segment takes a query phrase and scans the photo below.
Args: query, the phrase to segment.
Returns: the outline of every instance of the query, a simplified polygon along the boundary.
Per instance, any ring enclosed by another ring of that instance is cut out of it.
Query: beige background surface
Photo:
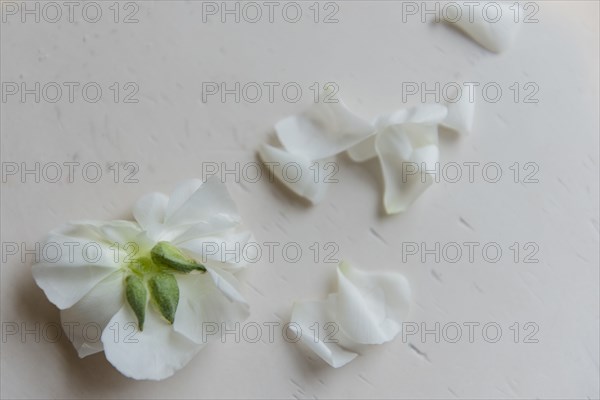
[[[323,298],[334,284],[335,265],[312,259],[311,242],[338,244],[337,258],[349,259],[364,268],[398,270],[408,277],[415,291],[410,320],[418,324],[480,323],[470,344],[465,327],[458,343],[415,335],[370,349],[345,368],[333,369],[277,335],[272,344],[265,337],[257,343],[214,342],[174,377],[162,382],[138,382],[124,378],[99,354],[80,360],[64,335],[55,344],[42,329],[60,321],[58,312],[31,280],[31,257],[7,256],[1,267],[2,355],[2,398],[446,398],[599,397],[598,146],[598,1],[539,1],[538,23],[524,24],[513,48],[502,56],[490,53],[450,28],[412,18],[403,24],[401,2],[339,2],[338,24],[313,23],[309,3],[300,3],[307,16],[293,25],[276,13],[274,22],[222,23],[215,17],[203,23],[201,1],[140,1],[136,24],[114,23],[110,3],[102,3],[103,17],[92,25],[75,12],[76,23],[21,22],[12,15],[1,27],[1,82],[98,82],[104,90],[98,103],[86,102],[78,91],[73,102],[63,99],[55,103],[10,97],[1,103],[2,161],[28,165],[71,162],[102,164],[105,173],[98,183],[88,183],[77,173],[69,184],[65,175],[57,184],[9,175],[2,183],[2,241],[32,246],[51,229],[67,220],[130,218],[132,205],[141,194],[157,190],[169,193],[182,178],[200,177],[208,162],[224,162],[228,168],[255,161],[255,148],[270,137],[274,122],[311,104],[311,83],[337,82],[340,97],[365,118],[402,107],[402,82],[497,82],[505,91],[497,103],[478,101],[474,133],[467,137],[441,136],[442,162],[498,162],[504,174],[499,183],[487,183],[478,176],[475,181],[443,182],[429,189],[405,215],[381,216],[381,185],[376,164],[366,167],[343,160],[324,203],[312,208],[265,180],[254,183],[228,175],[228,187],[258,242],[299,242],[305,253],[298,263],[287,262],[279,252],[272,261],[263,258],[242,274],[244,293],[253,308],[249,322],[287,322],[294,299]],[[202,102],[202,82],[298,82],[304,93],[298,103],[286,102],[278,91],[273,102],[220,101],[216,95]],[[464,256],[456,263],[411,257],[402,263],[402,245],[407,243],[496,242],[504,252],[499,263],[486,262],[479,252],[473,263]],[[137,104],[115,102],[109,87],[113,82],[138,84]],[[536,162],[538,184],[514,183],[509,165]],[[509,88],[514,82],[538,84],[537,104],[515,102]],[[108,164],[136,162],[138,183],[114,182]],[[539,263],[513,262],[512,243],[537,243]],[[481,326],[494,321],[503,331],[497,344],[483,339]],[[39,331],[40,341],[32,334],[6,335],[9,324]],[[523,343],[526,322],[537,324],[536,343]],[[518,321],[520,336],[516,344],[510,327]]]

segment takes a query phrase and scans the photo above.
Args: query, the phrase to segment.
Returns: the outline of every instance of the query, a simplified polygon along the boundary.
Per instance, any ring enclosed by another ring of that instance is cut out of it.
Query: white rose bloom
[[[56,259],[41,261],[33,266],[33,277],[46,295],[61,311],[61,321],[81,358],[104,350],[107,359],[123,374],[131,378],[158,380],[166,378],[187,364],[204,345],[203,323],[232,323],[244,320],[248,315],[248,306],[238,290],[234,272],[242,267],[242,257],[230,254],[236,243],[242,246],[251,239],[251,234],[243,229],[234,203],[224,185],[213,178],[205,182],[193,179],[178,186],[170,197],[157,193],[143,196],[134,207],[135,222],[123,221],[83,221],[66,224],[51,232],[46,241],[64,249]],[[102,330],[101,340],[91,340],[92,325]],[[221,250],[226,245],[228,258],[221,257]]]

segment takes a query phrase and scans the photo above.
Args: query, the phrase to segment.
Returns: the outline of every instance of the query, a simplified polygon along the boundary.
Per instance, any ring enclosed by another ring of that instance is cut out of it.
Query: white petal
[[[454,12],[443,13],[443,16],[450,25],[455,26],[463,31],[481,45],[490,50],[498,53],[507,50],[513,43],[517,35],[520,23],[514,21],[515,12],[519,12],[519,15],[523,15],[522,10],[518,4],[519,10],[510,10],[516,3],[504,3],[493,1],[487,1],[482,3],[470,12],[471,7],[467,4],[455,4],[461,9],[461,15],[459,16]]]
[[[257,260],[256,250],[256,246],[247,245],[254,240],[251,232],[243,229],[233,229],[217,235],[205,236],[200,237],[196,236],[191,239],[182,242],[178,241],[174,243],[177,247],[186,252],[189,256],[206,265],[223,269],[230,272],[236,272],[247,265],[250,262]]]
[[[275,126],[278,137],[284,148],[291,153],[302,156],[311,161],[329,157],[344,151],[363,140],[374,132],[372,125],[349,110],[341,100],[335,103],[329,102],[322,96],[319,102],[315,104],[302,114],[286,118],[278,122]]]
[[[178,184],[171,194],[169,200],[166,211],[165,219],[171,216],[183,206],[190,198],[199,187],[203,184],[202,180],[198,179],[190,179],[182,182]]]
[[[375,119],[374,124],[378,128],[378,133],[385,129],[388,125],[395,125],[409,123],[429,124],[432,125],[437,124],[447,119],[448,111],[446,106],[438,104],[426,104],[406,109],[402,109],[390,114],[380,116]],[[348,154],[351,159],[356,162],[363,162],[373,158],[377,155],[375,144],[377,134],[376,134],[359,143],[348,150]]]
[[[180,291],[180,299],[175,318],[174,325],[175,330],[197,343],[204,344],[213,335],[209,335],[208,324],[220,331],[224,322],[228,327],[237,322],[241,322],[249,316],[249,307],[237,289],[235,279],[230,275],[223,277],[221,272],[216,272],[210,268],[206,274],[195,273],[176,276]]]
[[[246,301],[240,293],[238,287],[239,283],[237,279],[231,274],[226,271],[215,268],[207,268],[207,273],[209,273],[212,279],[214,284],[230,301],[235,302],[246,304]]]
[[[406,279],[398,273],[374,272],[361,271],[351,266],[347,263],[341,263],[338,269],[338,292],[336,298],[335,315],[341,329],[351,340],[361,344],[380,344],[391,340],[401,331],[402,323],[408,314],[410,290]]]
[[[67,335],[82,358],[103,350],[102,343],[100,337],[108,323],[124,304],[124,295],[123,276],[121,271],[115,271],[100,282],[86,295],[70,308],[61,311],[61,321]]]
[[[89,222],[67,224],[50,233],[42,247],[42,258],[32,268],[33,276],[36,282],[44,291],[49,300],[62,310],[71,307],[90,291],[97,284],[114,271],[119,268],[126,254],[118,253],[114,242],[120,243],[137,240],[135,234],[141,233],[136,224],[123,221],[101,223]],[[47,253],[43,249],[48,249]]]
[[[165,219],[167,205],[169,200],[167,196],[161,193],[150,193],[141,197],[136,203],[133,210],[133,215],[136,220],[144,230],[152,232],[151,236],[154,236],[154,230],[161,229]]]
[[[448,111],[448,115],[441,123],[441,125],[462,134],[468,134],[472,129],[474,115],[475,103],[468,98],[470,97],[463,93],[460,98],[459,98],[454,102],[447,103]]]
[[[371,159],[377,156],[375,147],[376,135],[372,135],[363,141],[355,145],[346,151],[348,155],[354,162],[363,162]]]
[[[319,203],[323,198],[327,188],[326,183],[315,174],[314,170],[310,169],[313,163],[310,159],[300,155],[290,153],[284,150],[263,144],[259,150],[260,157],[264,163],[266,163],[273,176],[295,193],[302,197],[306,198],[314,204]]]
[[[155,380],[165,379],[186,365],[197,353],[203,346],[192,341],[179,333],[150,306],[147,309],[143,332],[137,329],[137,319],[129,305],[125,304],[112,318],[103,332],[102,337],[106,358],[114,366],[124,375],[134,379]]]
[[[205,182],[198,180],[185,181],[176,188],[169,200],[165,216],[165,229],[159,239],[176,242],[181,235],[189,236],[186,231],[192,229],[196,235],[218,232],[235,227],[241,221],[235,205],[224,183],[220,182],[217,177],[211,177]]]
[[[380,344],[392,340],[401,332],[402,324],[409,312],[410,289],[406,279],[398,273],[361,271],[344,262],[337,269],[338,283],[338,292],[330,295],[325,301],[296,302],[293,307],[290,328],[303,343],[333,367],[339,367],[351,361],[356,355],[355,351],[368,344]],[[323,335],[324,332],[332,332],[326,325],[333,323],[337,329],[332,336]]]
[[[437,126],[421,124],[403,124],[390,126],[377,135],[376,148],[379,157],[384,179],[384,203],[387,214],[391,214],[403,211],[432,183],[432,178],[425,170],[432,170],[436,165],[439,155]]]
[[[333,341],[337,338],[327,338],[324,334],[328,330],[326,326],[329,322],[335,324],[335,317],[329,312],[329,308],[327,302],[319,301],[308,301],[304,302],[296,302],[293,307],[289,328],[307,347],[330,365],[335,368],[341,367],[354,359],[358,354],[346,350]],[[294,338],[291,334],[289,338]],[[315,330],[319,333],[318,337]]]

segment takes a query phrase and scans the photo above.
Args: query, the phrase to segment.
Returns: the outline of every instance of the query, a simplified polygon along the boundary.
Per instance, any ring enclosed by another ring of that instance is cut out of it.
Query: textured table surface
[[[58,312],[31,279],[31,257],[3,254],[1,275],[2,347],[2,398],[515,398],[527,397],[598,398],[599,392],[598,59],[598,1],[551,1],[535,3],[537,23],[522,24],[517,43],[505,54],[492,54],[452,28],[403,14],[403,3],[393,1],[320,3],[298,2],[303,15],[295,24],[282,17],[280,3],[269,23],[267,12],[253,24],[254,10],[240,8],[240,22],[207,13],[206,4],[194,1],[143,1],[137,5],[101,3],[102,16],[93,24],[93,9],[76,8],[71,23],[66,12],[53,24],[54,10],[42,8],[40,23],[3,9],[1,36],[1,82],[40,86],[40,101],[20,93],[1,100],[2,165],[32,168],[40,162],[41,182],[31,174],[2,176],[2,242],[32,247],[51,229],[68,220],[131,218],[131,206],[140,195],[152,191],[170,192],[181,179],[201,176],[214,166],[241,171],[224,177],[243,217],[259,242],[298,243],[304,254],[298,262],[290,262],[277,250],[272,260],[263,257],[240,275],[251,308],[250,323],[287,322],[294,299],[323,299],[335,283],[335,264],[327,262],[324,246],[334,242],[334,258],[350,260],[363,268],[402,271],[412,283],[414,301],[408,323],[441,334],[413,334],[370,349],[344,368],[335,369],[283,339],[279,328],[271,344],[266,334],[256,343],[231,339],[210,344],[185,368],[163,382],[138,382],[122,377],[100,353],[80,360],[65,335],[55,340],[51,330],[60,320]],[[474,163],[501,167],[502,177],[493,184],[476,171],[473,182],[442,177],[404,215],[382,216],[381,181],[376,164],[359,165],[342,158],[324,203],[312,208],[264,178],[251,183],[242,167],[256,162],[256,148],[271,137],[273,124],[284,116],[298,112],[312,103],[316,83],[334,82],[346,103],[365,118],[422,101],[417,94],[403,99],[407,83],[478,83],[474,132],[463,138],[441,133],[441,163]],[[88,182],[77,168],[70,183],[66,174],[54,184],[49,165],[99,163],[104,173],[96,183]],[[440,261],[423,251],[410,256],[406,246],[416,243],[427,248],[460,246],[464,251],[456,263],[440,249]],[[206,95],[206,82],[242,87],[238,103],[233,96]],[[487,84],[503,89],[498,102],[486,101],[480,89]],[[303,89],[298,102],[281,91],[285,85]],[[470,261],[464,242],[480,243]],[[63,88],[62,98],[53,103],[56,94],[52,81]],[[72,103],[65,84],[76,81]],[[267,82],[275,82],[272,102],[268,97]],[[321,249],[316,261],[310,246],[316,242]],[[499,247],[503,255],[494,263],[492,250]],[[136,183],[125,182],[134,165]],[[487,257],[480,251],[487,243],[494,247]],[[98,102],[92,102],[97,86],[103,90]],[[255,103],[255,86],[252,81],[264,90]],[[462,337],[455,340],[456,325],[462,328]],[[476,324],[470,341],[468,323]]]

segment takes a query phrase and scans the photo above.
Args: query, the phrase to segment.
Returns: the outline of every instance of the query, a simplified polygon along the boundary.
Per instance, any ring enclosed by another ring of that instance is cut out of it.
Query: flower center
[[[192,258],[182,253],[178,248],[167,242],[159,242],[151,250],[149,256],[138,257],[127,265],[128,271],[125,280],[125,292],[127,300],[137,317],[139,330],[143,330],[148,297],[160,313],[169,323],[173,325],[179,299],[179,288],[174,273],[185,274],[195,271],[206,272],[206,268]]]

